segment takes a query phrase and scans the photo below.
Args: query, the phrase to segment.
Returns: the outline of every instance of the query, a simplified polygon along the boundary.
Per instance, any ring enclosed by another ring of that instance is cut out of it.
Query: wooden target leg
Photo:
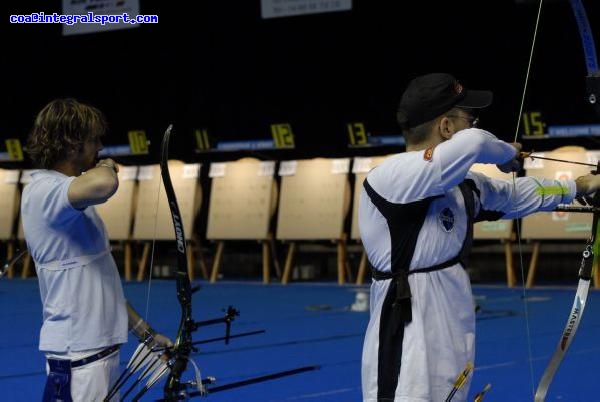
[[[14,245],[12,242],[8,242],[7,245],[7,256],[6,260],[9,261],[13,258],[14,254]],[[14,275],[14,267],[9,267],[8,272],[6,272],[6,277],[12,279]]]
[[[357,285],[362,285],[364,282],[364,278],[368,261],[366,252],[363,248],[359,265],[356,282]]]
[[[225,242],[222,241],[218,242],[217,248],[215,256],[213,263],[211,275],[210,280],[211,284],[217,281],[221,263],[222,261],[222,256],[224,247],[224,243]]]
[[[347,263],[345,234],[342,238],[337,241],[337,255],[338,277],[338,284],[341,285],[345,284]],[[348,276],[348,280],[352,280],[349,274]]]
[[[131,281],[132,277],[132,265],[131,260],[132,256],[131,247],[131,242],[127,240],[125,240],[123,245],[124,251],[124,266],[125,280],[127,281]]]
[[[509,240],[504,244],[505,252],[506,265],[507,281],[507,287],[514,287],[516,283],[516,276],[514,270],[512,246]]]
[[[296,243],[292,242],[289,247],[288,250],[285,263],[284,270],[282,277],[281,283],[286,285],[289,281],[290,276],[296,251]]]
[[[263,284],[268,284],[270,281],[270,269],[271,261],[269,241],[264,239],[261,243],[262,243],[262,257],[263,279]]]
[[[21,275],[22,279],[27,279],[30,275],[32,259],[29,253],[26,253],[28,254],[22,258],[24,258],[23,263],[23,269]]]
[[[526,288],[530,288],[534,286],[533,285],[535,278],[537,264],[540,248],[540,242],[536,240],[533,244],[532,256],[529,267],[526,283]]]
[[[198,241],[195,242],[196,245],[198,258],[203,279],[207,280],[209,279],[209,275],[207,266],[204,254],[202,250],[201,243]]]
[[[278,279],[281,279],[282,275],[281,269],[280,266],[278,259],[276,244],[275,239],[272,233],[269,233],[268,236],[267,240],[269,244],[269,249],[271,253],[272,263],[274,267],[276,275]]]
[[[145,267],[148,261],[148,259],[150,252],[150,243],[146,242],[143,247],[142,257],[139,262],[138,266],[137,281],[141,282],[142,281],[144,280],[145,274]],[[152,273],[149,274],[152,275]]]

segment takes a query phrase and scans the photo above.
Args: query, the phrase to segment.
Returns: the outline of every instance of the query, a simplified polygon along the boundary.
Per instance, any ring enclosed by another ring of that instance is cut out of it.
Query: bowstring
[[[154,225],[153,232],[154,234],[151,245],[151,253],[150,262],[148,270],[148,286],[146,294],[146,303],[144,320],[148,323],[148,319],[150,307],[150,296],[151,290],[152,276],[154,264],[155,250],[157,234],[158,220],[158,215],[160,199],[161,190],[163,182],[162,181],[162,176],[159,170],[159,176],[157,194],[155,204],[155,208]]]
[[[519,263],[521,275],[522,298],[524,309],[526,338],[529,368],[531,390],[531,395],[535,395],[535,385],[533,365],[533,359],[531,333],[531,329],[529,321],[529,314],[525,276],[522,247],[521,229],[519,224],[520,214],[517,201],[515,205],[516,220],[517,246],[519,253]],[[527,68],[525,78],[517,119],[513,142],[517,142],[528,85],[535,47],[543,2],[543,0],[540,0],[537,12]],[[513,184],[513,197],[517,198],[516,176],[516,172],[512,172]]]
[[[158,215],[162,182],[162,177],[159,170],[159,175],[158,186],[155,204],[154,224],[153,233],[153,238],[151,244],[151,252],[149,265],[148,270],[148,282],[146,294],[145,310],[144,315],[144,321],[148,322],[149,313],[150,309],[150,302],[152,281],[152,277],[154,264],[155,250],[157,234],[158,220]]]

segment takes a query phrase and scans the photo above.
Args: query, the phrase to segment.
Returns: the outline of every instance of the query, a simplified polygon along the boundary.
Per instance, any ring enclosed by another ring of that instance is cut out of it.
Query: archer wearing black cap
[[[454,108],[479,109],[490,105],[493,98],[492,92],[484,91],[466,90],[459,81],[449,74],[441,73],[433,73],[418,77],[411,81],[401,99],[397,115],[399,123],[405,127],[414,127],[433,119]]]
[[[472,241],[473,223],[482,220],[513,219],[535,212],[553,210],[558,204],[569,203],[578,195],[589,194],[600,188],[600,176],[588,175],[564,181],[527,177],[505,180],[493,179],[470,170],[474,163],[495,164],[506,173],[520,166],[517,159],[520,145],[505,143],[487,131],[477,128],[477,111],[491,105],[492,92],[469,90],[450,74],[432,73],[411,80],[399,103],[397,117],[406,140],[406,151],[389,157],[367,174],[359,200],[358,220],[362,242],[372,267],[371,314],[364,341],[362,360],[362,389],[364,402],[397,401],[407,402],[444,401],[454,392],[453,401],[465,401],[468,395],[471,375],[460,390],[452,390],[456,378],[475,360],[475,308],[466,267]]]

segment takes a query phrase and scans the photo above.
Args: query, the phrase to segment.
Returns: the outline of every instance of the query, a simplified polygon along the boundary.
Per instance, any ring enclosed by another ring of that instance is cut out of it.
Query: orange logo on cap
[[[462,93],[463,89],[463,87],[458,81],[454,81],[454,89],[456,94],[458,94]]]
[[[433,147],[429,147],[431,148],[427,148],[424,152],[423,158],[427,161],[431,161],[433,156]]]

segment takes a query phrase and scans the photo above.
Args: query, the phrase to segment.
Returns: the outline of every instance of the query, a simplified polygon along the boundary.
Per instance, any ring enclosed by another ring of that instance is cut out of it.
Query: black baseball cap
[[[465,89],[455,77],[446,73],[431,73],[414,78],[408,85],[400,101],[397,113],[398,123],[404,127],[415,127],[439,116],[455,107],[476,109],[488,107],[492,102],[493,95],[491,91]]]

